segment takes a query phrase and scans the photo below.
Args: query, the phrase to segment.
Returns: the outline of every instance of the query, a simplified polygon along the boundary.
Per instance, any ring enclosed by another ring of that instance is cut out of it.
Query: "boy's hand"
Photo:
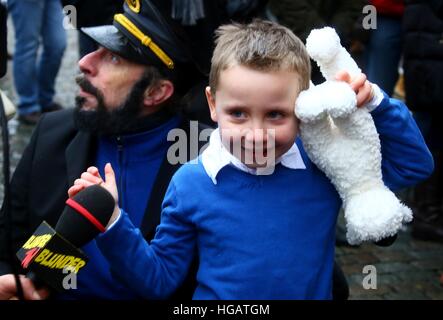
[[[361,73],[352,80],[348,72],[344,71],[337,72],[336,79],[339,81],[343,81],[349,84],[354,91],[356,92],[357,96],[357,107],[361,107],[365,105],[372,100],[374,94],[373,91],[373,87],[371,83],[367,79],[366,74]]]
[[[68,196],[71,198],[87,187],[88,187],[95,184],[99,184],[103,182],[98,170],[96,167],[89,167],[86,172],[83,172],[80,179],[76,179],[74,182],[74,185],[69,188],[68,192]]]
[[[93,185],[98,184],[110,192],[114,199],[115,203],[114,213],[113,214],[108,225],[112,223],[117,218],[119,214],[118,201],[118,193],[116,181],[114,172],[110,163],[107,163],[104,168],[105,174],[105,180],[103,180],[99,173],[98,169],[95,167],[89,167],[86,172],[83,172],[80,179],[76,179],[73,186],[68,190],[68,194],[70,198],[74,196],[81,191],[86,188]]]
[[[80,179],[76,179],[74,182],[74,185],[69,188],[68,193],[69,197],[72,198],[81,191],[86,188],[93,185],[98,184],[108,190],[112,195],[118,203],[118,194],[117,187],[115,179],[115,175],[111,165],[108,162],[105,167],[105,177],[106,181],[103,180],[99,173],[98,169],[95,167],[89,167],[86,172],[82,172]]]

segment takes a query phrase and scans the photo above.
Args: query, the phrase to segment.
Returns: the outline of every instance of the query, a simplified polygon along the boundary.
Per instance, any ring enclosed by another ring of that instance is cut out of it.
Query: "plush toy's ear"
[[[312,30],[306,41],[306,47],[309,55],[318,65],[322,73],[326,80],[335,80],[336,74],[340,71],[346,71],[353,77],[361,73],[361,70],[346,50],[346,49],[341,46],[339,37],[334,28],[326,27],[325,28]]]
[[[313,60],[317,62],[326,63],[331,63],[335,58],[339,51],[341,47],[340,39],[335,30],[329,27],[324,27],[326,28],[312,30],[308,37],[306,41],[306,48],[308,53]]]

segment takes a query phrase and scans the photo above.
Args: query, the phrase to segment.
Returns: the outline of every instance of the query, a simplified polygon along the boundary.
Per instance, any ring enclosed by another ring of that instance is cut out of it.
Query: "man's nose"
[[[94,76],[97,74],[98,66],[98,59],[100,55],[100,49],[97,50],[92,52],[86,55],[83,58],[82,57],[78,63],[80,71],[85,74],[92,76]]]

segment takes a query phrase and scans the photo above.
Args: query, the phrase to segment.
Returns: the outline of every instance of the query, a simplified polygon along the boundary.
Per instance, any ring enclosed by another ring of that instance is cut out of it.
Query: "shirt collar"
[[[214,184],[218,184],[216,179],[217,175],[221,169],[228,165],[232,165],[239,170],[256,175],[267,175],[272,174],[274,170],[274,166],[270,167],[254,169],[250,168],[245,165],[225,148],[221,141],[219,129],[218,128],[212,132],[210,138],[209,145],[203,152],[201,157],[202,159],[202,164],[206,172],[213,182]],[[306,169],[306,168],[297,145],[295,142],[290,149],[278,159],[276,159],[276,164],[280,163],[284,166],[290,169]]]

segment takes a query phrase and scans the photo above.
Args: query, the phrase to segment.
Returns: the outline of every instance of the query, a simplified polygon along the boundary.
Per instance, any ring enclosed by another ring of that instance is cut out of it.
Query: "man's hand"
[[[15,279],[13,274],[7,274],[0,276],[0,300],[18,300],[17,293],[17,289]],[[31,280],[27,278],[23,275],[20,275],[19,277],[23,290],[24,298],[27,300],[39,300],[46,299],[49,295],[49,291],[45,288],[40,289],[36,289],[34,285]]]
[[[344,71],[339,71],[336,76],[336,80],[341,81],[348,83],[357,95],[357,107],[362,107],[372,100],[373,96],[373,90],[372,85],[367,79],[366,75],[363,73],[361,73],[352,80],[348,72]]]
[[[114,172],[110,163],[107,163],[104,168],[105,174],[105,180],[103,180],[99,173],[98,169],[95,167],[89,167],[86,172],[82,172],[80,179],[76,179],[73,186],[68,190],[68,194],[70,198],[74,197],[78,193],[84,189],[90,186],[97,184],[101,186],[111,193],[113,197],[115,202],[115,206],[114,211],[110,220],[108,226],[114,222],[118,218],[120,211],[118,207],[118,193],[116,181]]]

